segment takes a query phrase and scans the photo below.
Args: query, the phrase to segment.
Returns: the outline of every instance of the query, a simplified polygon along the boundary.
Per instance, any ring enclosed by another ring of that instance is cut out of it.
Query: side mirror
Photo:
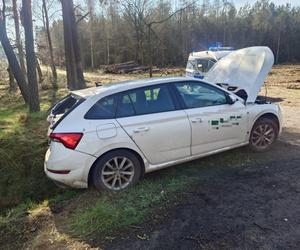
[[[229,104],[231,105],[238,101],[238,97],[237,99],[234,95],[229,94],[228,97]]]

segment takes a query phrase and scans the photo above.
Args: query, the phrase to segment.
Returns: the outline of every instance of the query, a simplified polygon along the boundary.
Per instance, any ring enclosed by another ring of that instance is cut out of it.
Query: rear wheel
[[[255,151],[258,152],[264,152],[270,149],[270,148],[275,141],[277,137],[278,133],[278,128],[276,124],[272,119],[266,118],[262,118],[255,122],[255,123],[252,129],[249,141],[250,148]]]
[[[137,183],[141,175],[141,165],[138,159],[134,154],[129,151],[125,150],[117,150],[106,154],[102,157],[98,161],[93,172],[93,182],[95,186],[98,190],[114,191],[118,191],[123,190]]]

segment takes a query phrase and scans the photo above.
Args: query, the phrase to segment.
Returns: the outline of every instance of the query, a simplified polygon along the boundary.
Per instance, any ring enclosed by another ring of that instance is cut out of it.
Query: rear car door
[[[151,164],[158,164],[175,160],[190,156],[191,131],[189,121],[185,112],[179,109],[173,96],[171,94],[168,84],[159,84],[130,90],[119,94],[119,100],[117,110],[117,120],[121,126],[144,154]]]
[[[174,83],[175,90],[177,93],[184,107],[184,111],[187,113],[192,130],[192,140],[191,147],[192,155],[195,155],[209,152],[215,150],[236,145],[245,141],[247,130],[247,116],[244,104],[238,101],[230,105],[228,93],[218,88],[208,84],[200,82],[186,81],[188,82],[182,82]]]

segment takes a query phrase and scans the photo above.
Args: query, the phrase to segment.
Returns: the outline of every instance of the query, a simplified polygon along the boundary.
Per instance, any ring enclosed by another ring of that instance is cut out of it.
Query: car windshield
[[[191,69],[200,72],[205,73],[209,71],[216,62],[216,60],[212,58],[200,58],[202,59],[197,59],[189,60],[187,64],[187,69]]]

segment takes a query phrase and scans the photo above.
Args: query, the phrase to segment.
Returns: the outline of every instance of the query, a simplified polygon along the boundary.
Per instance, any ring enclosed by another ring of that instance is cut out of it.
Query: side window
[[[122,117],[126,117],[135,115],[135,112],[129,96],[127,93],[120,94],[117,110],[116,117],[120,118]]]
[[[88,119],[111,119],[115,118],[116,102],[116,95],[112,95],[112,96],[105,97],[101,99],[86,113],[85,118]]]
[[[211,106],[227,104],[227,100],[225,92],[219,89],[209,85],[203,83],[193,82],[185,82],[181,83],[175,83],[175,86],[183,100],[187,108],[195,108]]]
[[[175,110],[175,106],[168,88],[167,85],[160,85],[156,86],[152,86],[131,90],[127,92],[133,107],[133,109],[136,115],[150,114],[153,113],[163,112]],[[127,109],[129,112],[129,105]]]

